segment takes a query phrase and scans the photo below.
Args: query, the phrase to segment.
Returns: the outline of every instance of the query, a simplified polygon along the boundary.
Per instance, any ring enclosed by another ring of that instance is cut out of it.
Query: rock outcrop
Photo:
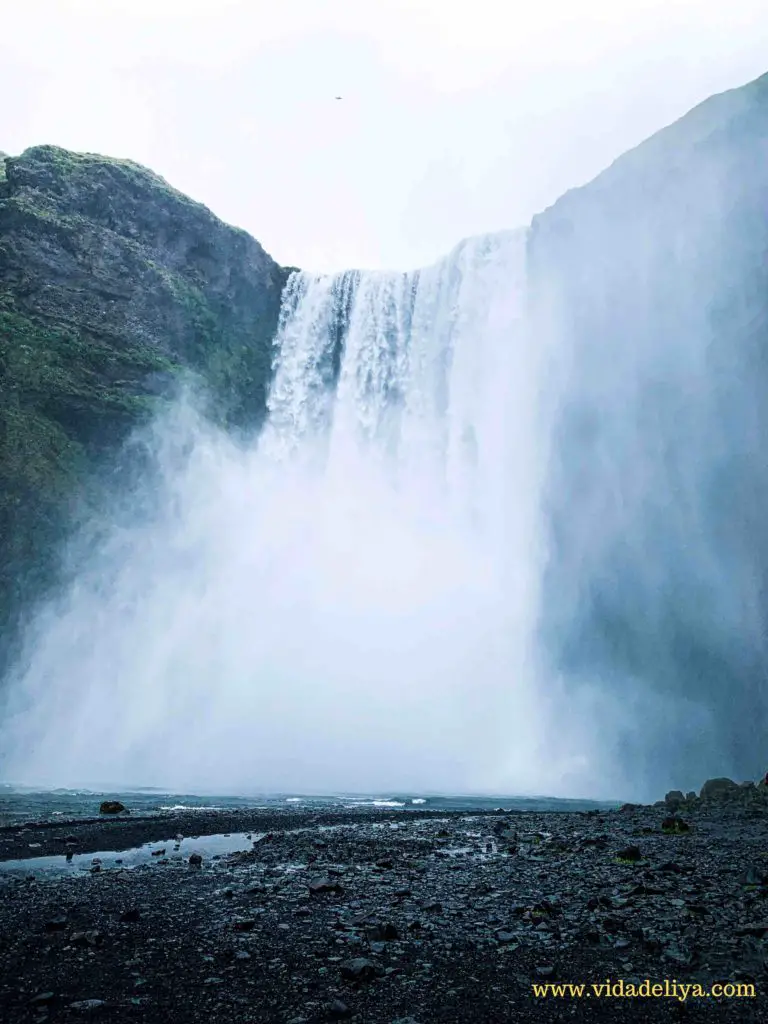
[[[53,555],[76,503],[82,501],[85,483],[103,456],[112,456],[131,429],[172,392],[181,375],[195,375],[210,393],[212,413],[231,426],[256,427],[264,412],[271,371],[271,347],[286,274],[247,233],[222,223],[207,208],[179,193],[154,173],[132,162],[38,146],[17,157],[0,158],[0,633],[7,637],[9,624],[26,602],[55,578]]]
[[[719,812],[725,809],[746,809],[763,815],[768,809],[768,786],[763,782],[756,784],[752,779],[738,783],[727,777],[708,779],[702,786],[698,794],[693,790],[684,795],[678,789],[667,793],[664,799],[654,802],[653,807],[662,808],[673,813],[662,824],[662,828],[671,831],[686,831],[677,825],[681,820],[678,816],[678,812],[683,811],[703,810]]]
[[[709,801],[733,798],[739,794],[740,789],[739,785],[732,780],[727,778],[708,779],[703,785],[700,794],[700,799],[704,801]]]

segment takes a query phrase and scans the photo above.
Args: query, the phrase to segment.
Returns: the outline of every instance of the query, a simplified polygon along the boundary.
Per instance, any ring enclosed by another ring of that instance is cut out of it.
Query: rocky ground
[[[611,813],[428,814],[387,810],[366,813],[226,812],[4,828],[0,833],[0,858],[88,853],[88,868],[63,875],[30,870],[0,871],[0,1018],[5,1024],[92,1020],[115,1022],[313,1024],[343,1019],[364,1024],[429,1024],[433,1022],[686,1021],[756,1022],[768,1018],[768,804],[758,790],[715,788],[704,801],[671,797],[667,805],[625,808]],[[91,853],[151,841],[156,855],[141,866],[91,864]],[[248,832],[241,852],[216,858],[206,853],[205,833]],[[606,996],[591,985],[643,983],[667,985],[668,996]],[[717,982],[754,986],[755,995],[720,999],[681,988],[699,983],[704,994]],[[584,997],[535,995],[534,985],[586,984]],[[174,837],[197,833],[201,854],[176,852]]]

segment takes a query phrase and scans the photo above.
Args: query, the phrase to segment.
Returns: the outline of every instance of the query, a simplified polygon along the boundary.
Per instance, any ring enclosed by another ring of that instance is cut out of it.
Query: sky
[[[434,261],[468,235],[520,226],[569,188],[583,184],[625,151],[714,93],[746,83],[768,70],[768,4],[761,0],[486,0],[166,0],[27,0],[3,10],[0,40],[0,150],[13,154],[41,142],[133,159],[148,166],[229,222],[250,231],[280,263],[321,272],[353,267],[407,269]]]

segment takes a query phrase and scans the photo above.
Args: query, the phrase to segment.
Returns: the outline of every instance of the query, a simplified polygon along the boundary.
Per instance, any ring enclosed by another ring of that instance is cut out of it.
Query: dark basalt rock
[[[244,932],[252,931],[256,924],[255,919],[249,918],[247,919],[240,919],[233,922],[233,928],[235,931]]]
[[[642,854],[639,848],[635,845],[631,845],[618,851],[616,855],[618,860],[630,862],[637,862],[642,860]]]
[[[383,924],[376,924],[366,928],[366,936],[370,942],[386,942],[398,940],[399,934],[395,925],[390,922]]]
[[[49,1004],[54,1000],[55,996],[53,992],[48,991],[40,993],[32,997],[29,1001],[31,1006],[45,1006]]]
[[[110,814],[129,813],[124,805],[119,801],[103,801],[100,805],[99,810],[101,814]]]
[[[318,877],[311,880],[308,885],[310,895],[315,896],[332,893],[339,895],[343,893],[343,887],[337,882],[328,877]]]
[[[674,815],[663,819],[661,826],[663,832],[673,834],[684,834],[690,832],[690,827],[686,820]]]
[[[354,958],[341,966],[340,969],[341,976],[346,980],[361,982],[373,980],[380,972],[380,968],[370,960],[365,958]]]
[[[458,874],[445,859],[430,857],[415,871],[426,837],[435,837],[443,821],[402,814],[329,812],[311,824],[294,812],[220,812],[127,820],[105,817],[95,822],[40,824],[20,835],[0,830],[0,855],[28,855],[29,846],[51,831],[51,850],[74,828],[79,849],[105,850],[126,840],[156,842],[176,831],[206,835],[274,829],[274,839],[257,857],[209,859],[207,872],[189,872],[181,857],[160,869],[156,858],[135,872],[106,867],[97,876],[60,873],[37,885],[0,873],[0,1019],[26,1020],[35,993],[53,993],[51,1011],[108,997],[103,1013],[118,1024],[161,1024],[177,1006],[188,1024],[240,1018],[244,1012],[255,1019],[314,1024],[350,1018],[387,1024],[410,1017],[425,1024],[513,1019],[528,1024],[562,1017],[561,1005],[542,1015],[542,1002],[530,1000],[531,981],[678,976],[692,982],[757,978],[758,998],[719,1003],[701,1019],[756,1024],[765,1017],[759,997],[768,929],[762,907],[767,818],[753,818],[738,800],[693,807],[690,836],[675,845],[680,866],[662,862],[671,841],[660,832],[658,811],[644,806],[632,817],[614,811],[598,819],[567,812],[530,813],[520,821],[521,854],[512,864],[503,850],[483,851],[494,825],[491,815],[450,814],[451,834],[458,845],[471,847]],[[345,855],[334,865],[345,874],[344,894],[331,902],[307,896],[314,873],[305,860],[328,823],[342,826],[330,846]],[[622,998],[596,1020],[662,1024],[670,1015],[662,1001],[632,1003]],[[644,825],[653,826],[642,842],[646,867],[626,868],[596,842],[609,834],[610,851],[628,846]],[[552,872],[534,852],[550,845],[571,850]],[[126,910],[142,907],[134,924],[119,923]],[[391,854],[395,867],[383,873],[375,862]],[[379,827],[385,820],[403,825],[393,833]]]
[[[727,778],[714,778],[706,781],[702,787],[700,794],[701,801],[709,801],[727,799],[738,795],[739,787],[737,783]]]

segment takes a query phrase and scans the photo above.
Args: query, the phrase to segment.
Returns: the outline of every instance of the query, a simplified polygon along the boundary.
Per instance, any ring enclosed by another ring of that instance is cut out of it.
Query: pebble
[[[54,998],[54,992],[50,991],[46,991],[33,996],[29,1001],[31,1005],[43,1005],[51,1002]]]
[[[360,981],[365,981],[373,979],[378,972],[378,968],[371,960],[364,958],[354,958],[346,963],[342,964],[340,970],[342,978],[349,980]]]
[[[416,822],[400,834],[377,832],[365,823],[342,829],[318,849],[311,834],[275,833],[266,848],[209,861],[204,875],[182,870],[183,862],[165,868],[160,883],[156,860],[131,872],[110,872],[100,879],[66,877],[38,898],[28,886],[18,890],[22,899],[39,899],[36,928],[40,954],[54,953],[44,984],[73,998],[100,990],[62,985],[64,964],[77,963],[82,980],[102,958],[95,948],[102,936],[129,949],[149,1004],[156,998],[152,988],[159,967],[184,973],[190,960],[223,973],[204,980],[212,1014],[235,1019],[266,976],[284,1004],[276,1018],[287,1024],[301,1010],[309,1021],[348,1018],[330,1015],[335,1000],[362,1024],[371,999],[382,1022],[417,1021],[392,1011],[419,1011],[431,985],[450,1001],[452,1019],[489,1019],[502,1019],[505,1003],[523,983],[514,978],[570,978],[569,949],[591,946],[590,957],[614,972],[647,976],[702,970],[702,976],[763,978],[764,945],[768,937],[762,902],[768,866],[768,820],[739,817],[739,806],[720,802],[685,809],[691,829],[674,837],[661,829],[670,807],[638,808],[599,815],[522,815],[515,819],[516,853],[485,849],[497,823],[493,818],[454,819],[444,845],[467,848],[457,873],[450,857],[441,859],[436,824]],[[634,870],[616,862],[634,848],[641,862]],[[154,930],[116,927],[146,918]],[[320,870],[306,865],[317,850]],[[256,997],[252,1011],[269,1012]],[[0,926],[11,921],[0,905]],[[82,896],[83,887],[92,887],[94,899]],[[372,990],[357,987],[376,980]]]

